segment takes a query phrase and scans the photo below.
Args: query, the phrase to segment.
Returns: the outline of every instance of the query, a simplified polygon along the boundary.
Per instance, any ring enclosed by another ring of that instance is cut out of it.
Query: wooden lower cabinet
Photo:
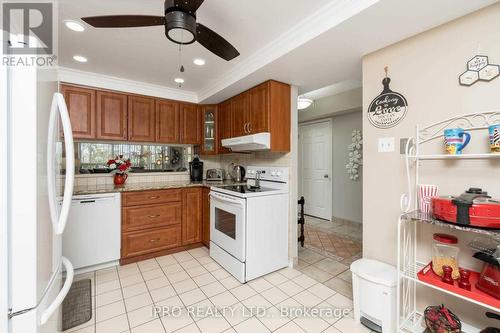
[[[182,244],[185,245],[201,242],[202,238],[201,236],[202,228],[202,188],[198,187],[194,188],[183,189],[182,218]]]
[[[122,210],[123,215],[122,220],[122,230],[127,231],[142,230],[146,228],[158,227],[177,224],[181,224],[182,208],[182,204],[180,203],[169,203],[158,205],[149,206],[127,207]]]
[[[175,225],[173,226],[129,233],[122,235],[122,249],[121,254],[122,258],[133,257],[159,251],[174,248],[181,245],[181,225]]]
[[[203,187],[202,192],[202,203],[203,207],[202,230],[202,242],[205,246],[210,247],[210,199],[209,195],[210,191],[210,188]]]
[[[146,191],[128,192],[122,194],[122,206],[135,206],[156,204],[174,202],[182,202],[182,189],[170,189],[168,190],[156,190]]]
[[[203,195],[208,188],[194,187],[192,188],[127,192],[122,194],[121,260],[120,264],[126,264],[171,253],[178,252],[197,247],[202,246],[202,225],[204,221],[204,210]]]

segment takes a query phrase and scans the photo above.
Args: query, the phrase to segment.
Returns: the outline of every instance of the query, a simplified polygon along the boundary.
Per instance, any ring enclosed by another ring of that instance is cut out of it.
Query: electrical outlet
[[[395,138],[393,137],[387,137],[385,138],[379,138],[378,143],[378,152],[383,152],[385,153],[390,152],[394,152],[395,150]]]

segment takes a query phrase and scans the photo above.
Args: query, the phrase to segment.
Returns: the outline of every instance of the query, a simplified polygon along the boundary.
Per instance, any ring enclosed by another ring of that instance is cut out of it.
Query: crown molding
[[[96,73],[77,70],[65,67],[58,67],[58,77],[59,81],[76,84],[131,93],[151,96],[195,103],[198,103],[198,97],[196,93],[152,84],[143,82],[125,79]]]
[[[301,21],[296,25],[239,63],[233,68],[219,77],[207,89],[201,89],[198,93],[198,100],[203,101],[242,79],[293,50],[334,27],[362,11],[380,1],[378,0],[336,0],[324,6],[314,13]]]

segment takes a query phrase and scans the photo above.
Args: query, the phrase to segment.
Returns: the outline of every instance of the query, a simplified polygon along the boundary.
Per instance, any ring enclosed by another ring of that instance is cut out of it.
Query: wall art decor
[[[359,175],[360,167],[362,164],[362,135],[360,130],[353,130],[352,135],[352,142],[348,146],[348,158],[349,162],[346,165],[347,172],[350,180],[355,181],[359,180]]]
[[[368,110],[368,119],[373,126],[382,129],[387,129],[395,126],[401,122],[406,116],[408,109],[408,104],[406,98],[399,93],[390,90],[389,85],[391,80],[387,75],[387,67],[385,67],[386,75],[382,82],[384,88],[380,95],[377,96],[370,104]]]
[[[467,70],[459,76],[459,84],[465,86],[470,86],[479,81],[490,81],[499,76],[500,74],[500,66],[495,64],[490,64],[487,56],[481,55],[477,55],[467,62]]]

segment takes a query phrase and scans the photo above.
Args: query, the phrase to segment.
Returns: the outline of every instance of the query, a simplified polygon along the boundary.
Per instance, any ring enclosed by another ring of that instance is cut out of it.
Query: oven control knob
[[[272,175],[273,177],[277,175],[277,172],[276,171],[272,171],[271,173],[271,177]]]
[[[280,171],[277,171],[277,175],[279,178],[282,174]]]

